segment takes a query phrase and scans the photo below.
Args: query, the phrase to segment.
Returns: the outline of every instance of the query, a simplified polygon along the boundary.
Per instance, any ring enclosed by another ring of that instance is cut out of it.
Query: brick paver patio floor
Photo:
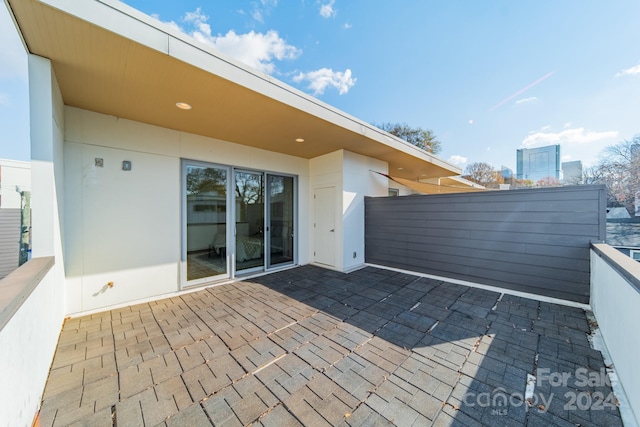
[[[213,287],[175,297],[65,321],[43,398],[40,425],[139,426],[243,426],[314,426],[545,425],[622,425],[600,352],[589,347],[590,326],[583,310],[546,303],[370,267],[348,274],[306,266],[261,276],[256,279]],[[536,376],[532,393],[525,394],[528,373]]]

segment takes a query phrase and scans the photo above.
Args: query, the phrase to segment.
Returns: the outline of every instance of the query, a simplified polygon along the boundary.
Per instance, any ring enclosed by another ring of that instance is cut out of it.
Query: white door
[[[314,205],[315,221],[314,225],[315,239],[315,246],[314,250],[315,258],[315,262],[331,266],[335,266],[335,187],[317,188],[314,194]]]

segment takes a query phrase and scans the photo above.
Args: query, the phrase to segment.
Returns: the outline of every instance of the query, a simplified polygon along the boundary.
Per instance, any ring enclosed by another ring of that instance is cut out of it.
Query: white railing
[[[53,257],[33,258],[0,281],[0,372],[2,376],[0,391],[0,426],[31,426],[38,409],[56,347],[63,320],[63,310],[60,292],[56,283]]]
[[[591,294],[590,303],[598,324],[604,343],[613,362],[615,371],[627,397],[636,424],[640,425],[640,368],[638,364],[640,352],[640,264],[607,244],[592,244],[591,253]]]

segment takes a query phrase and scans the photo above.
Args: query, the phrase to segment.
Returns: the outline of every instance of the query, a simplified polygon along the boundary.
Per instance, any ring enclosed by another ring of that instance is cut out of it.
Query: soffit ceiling
[[[396,176],[412,179],[457,175],[461,172],[456,167],[412,147],[311,97],[246,67],[238,67],[239,80],[251,83],[246,85],[222,77],[214,70],[198,67],[166,53],[34,0],[7,0],[10,6],[29,52],[51,60],[66,105],[163,127],[309,159],[341,149],[387,161],[391,172]],[[139,25],[139,20],[118,11],[117,16],[124,24]],[[230,61],[208,54],[214,66],[228,67]],[[202,55],[208,49],[191,42],[181,43]],[[194,107],[189,111],[178,110],[175,105],[177,101],[186,101]],[[246,86],[267,87],[261,92]],[[153,27],[153,31],[164,36],[160,29]],[[295,138],[304,138],[304,143],[296,143]]]

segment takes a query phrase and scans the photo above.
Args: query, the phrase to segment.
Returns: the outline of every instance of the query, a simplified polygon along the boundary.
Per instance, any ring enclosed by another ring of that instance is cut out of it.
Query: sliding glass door
[[[235,170],[234,178],[236,208],[235,217],[235,271],[239,273],[245,273],[249,271],[264,269],[265,246],[264,225],[265,212],[264,195],[264,173]]]
[[[185,160],[183,164],[183,269],[183,285],[190,286],[249,273],[267,270],[295,263],[296,182],[295,177],[264,172],[243,170],[230,167]]]
[[[267,176],[268,192],[268,236],[269,258],[268,263],[269,267],[294,263],[294,235],[295,203],[294,199],[295,187],[294,177],[268,174]]]
[[[235,272],[242,273],[294,263],[294,227],[295,207],[294,203],[295,183],[293,177],[257,172],[236,170],[234,174],[236,218],[235,227]]]
[[[220,277],[229,277],[229,271],[226,254],[227,250],[228,198],[228,168],[210,166],[194,163],[184,162],[183,167],[183,215],[185,219],[185,227],[183,235],[183,257],[186,273],[186,282],[190,285]]]

